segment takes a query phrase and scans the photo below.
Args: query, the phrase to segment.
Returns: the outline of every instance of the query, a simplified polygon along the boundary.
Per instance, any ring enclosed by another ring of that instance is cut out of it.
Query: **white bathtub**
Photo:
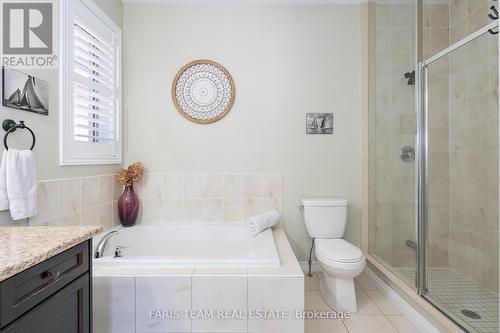
[[[244,223],[206,224],[199,224],[173,224],[141,225],[128,228],[118,227],[111,229],[119,232],[110,238],[104,257],[94,260],[94,268],[116,267],[125,268],[153,267],[157,268],[198,267],[278,267],[280,262],[271,228],[254,237],[250,236]],[[126,246],[122,251],[122,257],[115,258],[114,253],[117,246]],[[109,231],[94,238],[94,250],[101,237]]]

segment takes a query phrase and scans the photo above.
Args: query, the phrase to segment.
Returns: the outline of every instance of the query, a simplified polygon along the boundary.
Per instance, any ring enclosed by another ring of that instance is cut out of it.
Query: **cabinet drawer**
[[[89,270],[89,253],[91,245],[90,240],[71,248],[12,277],[0,283],[0,297],[1,301],[0,312],[0,327],[3,327],[43,301],[81,275]]]
[[[90,320],[90,278],[88,272],[47,299],[33,309],[10,324],[4,329],[0,331],[1,333],[91,333]]]

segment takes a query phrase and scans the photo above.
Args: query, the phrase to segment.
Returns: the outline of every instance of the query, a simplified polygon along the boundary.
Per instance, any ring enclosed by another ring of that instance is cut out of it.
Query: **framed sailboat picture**
[[[3,67],[2,72],[2,106],[14,108],[26,111],[33,112],[44,115],[48,115],[49,109],[49,83],[36,77],[7,67]]]
[[[306,134],[333,134],[333,113],[306,113]]]

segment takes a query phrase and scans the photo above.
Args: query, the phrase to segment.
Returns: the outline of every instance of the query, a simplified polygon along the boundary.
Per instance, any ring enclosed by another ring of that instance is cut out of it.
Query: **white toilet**
[[[347,221],[348,200],[343,199],[302,199],[305,226],[310,237],[314,238],[315,253],[323,273],[320,279],[320,288],[321,294],[327,304],[336,311],[356,312],[357,308],[354,284],[354,278],[362,272],[366,264],[365,257],[359,248],[342,239]]]

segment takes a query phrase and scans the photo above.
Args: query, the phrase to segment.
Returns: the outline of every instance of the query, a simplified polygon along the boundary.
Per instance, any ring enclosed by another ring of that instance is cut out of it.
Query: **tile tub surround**
[[[114,175],[107,174],[98,176],[62,179],[56,180],[40,181],[38,185],[38,215],[29,219],[29,226],[47,225],[49,226],[88,225],[99,225],[105,230],[119,224],[117,213],[117,201],[122,192],[122,186],[116,182]]]
[[[35,227],[0,227],[0,282],[51,257],[68,249],[96,235],[102,228],[99,226],[74,226],[70,227],[40,226]]]
[[[134,185],[137,193],[141,200],[141,207],[137,223],[202,222],[214,223],[240,221],[250,216],[274,209],[282,213],[282,174],[271,173],[267,174],[245,173],[207,173],[185,174],[161,173],[146,173],[142,179]]]
[[[273,231],[281,263],[280,267],[266,268],[199,268],[195,267],[181,268],[139,268],[131,269],[105,268],[94,268],[94,322],[96,332],[164,332],[168,331],[185,332],[304,332],[304,321],[288,319],[278,320],[242,319],[221,319],[216,317],[208,319],[186,318],[175,319],[163,318],[151,318],[150,313],[156,310],[178,310],[183,314],[185,310],[240,310],[245,313],[249,310],[287,310],[294,314],[296,310],[304,310],[304,276],[282,229],[277,229]]]

